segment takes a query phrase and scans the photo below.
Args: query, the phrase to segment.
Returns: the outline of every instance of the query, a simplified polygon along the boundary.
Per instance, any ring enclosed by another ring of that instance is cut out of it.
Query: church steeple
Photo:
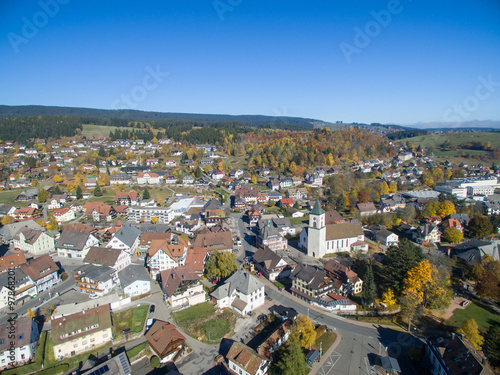
[[[314,205],[312,210],[311,210],[310,214],[315,215],[321,215],[325,213],[325,212],[322,208],[319,202],[319,198],[317,198]]]
[[[310,216],[309,225],[310,228],[317,228],[315,229],[323,228],[325,225],[325,212],[322,208],[319,202],[319,199],[317,198],[313,208],[310,212]]]

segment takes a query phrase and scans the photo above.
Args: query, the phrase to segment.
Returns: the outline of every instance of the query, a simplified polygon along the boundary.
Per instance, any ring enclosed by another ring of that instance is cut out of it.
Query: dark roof
[[[122,242],[129,247],[133,247],[132,246],[137,238],[141,235],[141,231],[131,224],[127,222],[125,222],[119,230],[115,233],[114,237],[118,239]]]
[[[79,250],[79,251],[83,250],[86,243],[88,239],[91,234],[83,232],[63,231],[60,237],[57,241],[55,247],[57,248],[61,248],[75,250]]]
[[[21,269],[32,279],[30,280],[36,281],[50,274],[59,270],[59,268],[48,254],[46,254],[21,265]]]
[[[282,258],[279,256],[273,251],[267,248],[260,248],[253,254],[252,258],[253,258],[255,262],[263,264],[267,270],[271,270],[275,268]]]
[[[188,263],[188,265],[172,268],[173,269],[164,270],[160,272],[161,284],[163,292],[169,297],[173,295],[182,282],[199,281],[200,279],[196,273],[192,265]]]
[[[150,277],[144,266],[140,265],[130,264],[125,269],[118,271],[118,275],[120,282],[121,288],[125,288],[130,285],[137,281],[150,281]]]
[[[364,233],[360,225],[356,223],[340,223],[336,224],[330,224],[326,226],[326,241],[339,239],[350,238],[359,236],[364,235]]]
[[[12,340],[14,343],[14,348],[21,348],[32,343],[31,340],[31,334],[33,319],[29,317],[24,317],[22,318],[18,318],[14,320],[14,325],[15,326],[11,327],[11,321],[0,325],[0,352],[8,352]],[[12,334],[16,336],[13,339],[11,336]],[[34,342],[36,342],[38,337],[36,337]]]
[[[490,244],[489,242],[476,239],[472,239],[468,241],[455,246],[454,248],[455,252],[459,253],[462,252],[479,247],[488,245]]]
[[[290,277],[292,279],[298,278],[306,282],[311,290],[316,290],[327,276],[325,271],[321,270],[314,266],[301,264],[298,264],[292,273]]]
[[[105,282],[110,279],[112,279],[116,271],[112,268],[108,266],[100,265],[87,264],[75,269],[75,274],[81,277],[86,277],[95,282]]]
[[[121,249],[115,249],[111,248],[99,247],[94,246],[93,248],[92,246],[83,260],[84,263],[89,263],[108,266],[113,267],[116,263],[122,251]]]

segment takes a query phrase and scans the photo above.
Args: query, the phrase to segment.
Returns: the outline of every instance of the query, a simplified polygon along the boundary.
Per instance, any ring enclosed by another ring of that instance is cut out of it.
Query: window
[[[95,340],[96,339],[92,338],[91,337],[90,342],[94,342]]]
[[[74,344],[74,348],[77,348],[78,346],[78,344]]]

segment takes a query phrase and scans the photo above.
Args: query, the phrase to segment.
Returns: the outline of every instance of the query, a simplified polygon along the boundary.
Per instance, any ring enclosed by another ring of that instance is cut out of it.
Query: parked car
[[[89,297],[91,299],[95,299],[99,298],[99,295],[94,293],[95,294],[90,294]]]
[[[151,305],[150,306],[150,311],[148,312],[153,313],[155,312],[155,305],[153,304]]]

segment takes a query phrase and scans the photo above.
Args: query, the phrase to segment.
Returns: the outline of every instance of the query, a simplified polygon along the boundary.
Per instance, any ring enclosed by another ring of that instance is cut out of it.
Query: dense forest
[[[392,140],[397,140],[406,138],[410,138],[414,137],[428,134],[428,130],[416,129],[410,129],[412,130],[407,130],[394,132],[387,135],[388,138]]]

